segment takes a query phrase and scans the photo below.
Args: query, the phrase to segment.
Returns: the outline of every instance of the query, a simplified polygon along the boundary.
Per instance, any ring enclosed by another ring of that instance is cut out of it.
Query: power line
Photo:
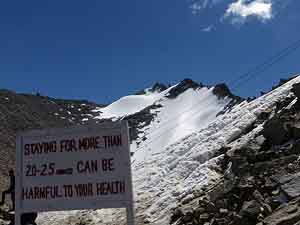
[[[265,61],[247,72],[236,78],[234,81],[230,82],[232,85],[233,89],[235,89],[241,86],[259,74],[265,71],[269,68],[283,59],[295,51],[300,47],[300,39],[299,39],[288,46],[277,53],[273,56],[269,58]]]
[[[248,81],[252,79],[259,74],[263,72],[286,57],[296,50],[300,47],[300,39],[299,39],[288,46],[270,58],[246,73],[238,77],[235,81],[234,89],[244,84]],[[147,148],[147,145],[158,141],[159,138],[161,138],[161,135],[170,132],[168,129],[160,133],[158,132],[152,132],[150,136],[151,138],[150,140],[143,143],[143,146],[142,146],[137,149],[143,149]],[[187,108],[189,109],[184,111],[178,116],[174,116],[162,124],[164,125],[159,128],[167,127],[172,120],[188,112],[193,111],[195,110],[192,108],[196,106],[191,106],[193,107]],[[181,126],[184,124],[175,123],[175,127],[174,125],[169,128],[169,129],[173,129],[177,127]],[[201,111],[196,109],[196,112]],[[191,117],[186,120],[188,120],[194,117]],[[154,134],[158,133],[158,135]]]
[[[236,85],[234,85],[234,89],[244,84],[251,79],[258,75],[258,74],[263,72],[292,53],[293,51],[297,50],[300,46],[300,39],[298,40],[282,50],[275,55],[270,58],[257,66],[253,69],[246,73],[236,79]],[[144,142],[142,147],[140,148],[144,149],[150,144],[157,141],[161,136],[163,134],[170,132],[169,130],[166,130],[162,132],[161,133],[153,131],[150,136],[152,140]],[[172,120],[186,113],[194,110],[195,105],[182,112],[183,113],[178,116],[174,116],[162,124],[164,125],[159,128],[167,127]],[[184,125],[182,124],[175,123],[175,127],[174,125],[170,128],[168,129],[173,129],[177,127]],[[195,112],[201,111],[196,109]],[[191,119],[192,118],[188,118],[187,120]],[[158,135],[154,134],[158,133]]]
[[[258,71],[259,67],[264,65],[265,64],[266,64],[275,58],[276,58],[280,55],[283,54],[292,47],[297,44],[300,40],[300,39],[299,39],[277,53],[273,56],[267,59],[267,60],[245,73],[233,80],[228,82],[229,84],[232,83],[233,89],[237,88],[233,86],[240,86],[242,85],[234,85],[234,83],[238,82],[238,80],[242,79],[245,76],[251,75],[251,73],[254,73],[257,69]],[[283,14],[283,13],[288,11],[288,5],[291,5],[289,4],[295,0],[286,0],[285,3],[284,8],[283,6],[279,12],[277,12],[276,17]],[[252,78],[245,80],[248,81]],[[297,46],[296,50],[298,48]],[[272,64],[273,65],[276,63]]]

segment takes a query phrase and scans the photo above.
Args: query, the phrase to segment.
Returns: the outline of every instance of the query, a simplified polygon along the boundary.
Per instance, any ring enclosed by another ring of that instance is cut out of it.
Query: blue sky
[[[86,1],[78,0],[30,0],[20,1],[0,1],[0,60],[1,88],[11,89],[20,92],[33,93],[38,90],[44,95],[56,97],[86,99],[102,103],[107,103],[151,85],[157,81],[173,84],[187,77],[210,85],[233,80],[300,38],[300,2],[295,0],[157,0],[90,0]],[[267,90],[280,79],[300,72],[300,49],[234,91],[238,95],[247,96],[256,95],[262,90]]]

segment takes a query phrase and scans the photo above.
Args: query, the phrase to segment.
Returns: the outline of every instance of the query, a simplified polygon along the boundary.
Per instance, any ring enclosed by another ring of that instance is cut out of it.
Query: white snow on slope
[[[156,115],[153,122],[148,126],[143,128],[144,132],[131,147],[131,148],[134,153],[133,160],[136,164],[147,160],[147,157],[157,153],[169,145],[186,136],[206,126],[216,119],[216,115],[232,100],[228,98],[223,99],[219,99],[212,93],[213,87],[209,89],[205,87],[195,90],[193,89],[189,89],[174,99],[160,99],[159,104],[163,106],[153,111]],[[146,141],[142,141],[143,137],[147,137]],[[139,146],[134,144],[140,142],[142,143]]]
[[[131,115],[140,111],[148,106],[152,105],[154,102],[160,99],[166,95],[170,89],[171,89],[175,86],[173,86],[162,92],[151,92],[147,91],[146,94],[142,95],[132,95],[123,97],[115,102],[104,108],[100,108],[94,111],[101,113],[100,114],[97,118],[105,119],[117,118],[121,118],[125,116]]]
[[[261,112],[271,109],[275,106],[276,102],[284,99],[290,94],[290,90],[293,84],[300,82],[300,78],[297,77],[273,91],[249,103],[245,101],[236,106],[229,112],[214,119],[204,126],[171,144],[163,148],[157,148],[154,142],[149,142],[147,148],[143,153],[139,153],[139,148],[136,149],[136,154],[142,157],[135,156],[135,162],[133,165],[133,177],[137,214],[137,218],[144,216],[150,224],[159,225],[167,225],[169,221],[170,210],[175,207],[178,200],[187,197],[195,190],[206,184],[215,182],[220,176],[214,169],[217,159],[213,157],[214,153],[223,146],[231,142],[236,138],[240,136],[243,131],[253,123]],[[97,210],[98,211],[89,211],[77,212],[76,216],[80,217],[87,213],[92,217],[95,223],[101,221],[105,224],[117,224],[109,222],[124,215],[112,210],[113,215],[108,217],[107,211]],[[67,214],[61,213],[41,215],[39,223],[44,224],[59,225],[63,224]],[[244,143],[262,128],[258,126],[251,134],[245,135],[243,143]],[[149,127],[147,135],[151,136],[151,128],[156,133],[154,121]],[[169,117],[164,119],[173,121],[171,111],[169,111]],[[157,118],[163,115],[167,117],[167,113],[163,114],[164,106]],[[51,215],[53,219],[49,223],[47,219]],[[169,129],[170,132],[178,127],[173,127]],[[190,115],[196,115],[200,112],[196,112]],[[170,100],[165,106],[172,103]],[[202,123],[205,116],[201,117]],[[140,147],[143,148],[143,142]],[[144,153],[148,155],[145,158]],[[146,145],[147,139],[144,144]]]

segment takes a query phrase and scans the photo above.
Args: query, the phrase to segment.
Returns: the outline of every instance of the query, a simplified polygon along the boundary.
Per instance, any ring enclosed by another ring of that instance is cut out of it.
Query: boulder
[[[260,120],[264,121],[268,119],[272,111],[270,109],[269,111],[265,111],[260,113],[257,117],[258,120]]]
[[[238,215],[234,215],[232,219],[232,220],[229,225],[237,225],[244,224],[242,221],[242,217],[241,216],[237,214]]]
[[[273,145],[279,145],[281,144],[285,141],[289,131],[285,130],[283,122],[278,117],[274,117],[268,121],[264,124],[264,128],[262,132],[264,137]]]
[[[288,197],[292,199],[293,198],[300,196],[300,177],[298,177],[300,176],[296,177],[289,182],[281,186],[282,190],[288,195]]]
[[[268,151],[264,152],[261,152],[257,153],[255,157],[257,161],[268,161],[275,157],[276,156],[276,152],[272,151]]]
[[[256,189],[253,193],[253,196],[256,201],[261,204],[265,203],[264,202],[264,198],[261,193],[257,190]]]
[[[248,169],[249,169],[248,166],[249,165],[246,158],[238,155],[235,155],[230,158],[230,159],[232,163],[232,165],[231,169],[234,174],[239,175],[244,174],[242,173],[247,173]]]
[[[187,223],[193,221],[194,217],[192,212],[188,212],[182,217],[182,221],[183,223]]]
[[[298,99],[300,98],[300,83],[295,83],[297,84],[294,84],[291,90]]]
[[[216,219],[217,224],[220,225],[225,225],[229,224],[229,222],[227,218],[220,218]]]
[[[280,206],[273,214],[266,218],[265,217],[264,224],[267,225],[296,225],[300,220],[300,198],[298,198],[294,200],[285,205]]]
[[[274,190],[277,186],[278,185],[274,182],[268,177],[264,178],[265,181],[264,188],[265,191],[270,191]]]
[[[281,185],[281,190],[291,199],[295,198],[299,196],[300,196],[300,171],[299,173],[293,174],[282,175],[278,175],[272,176],[272,179],[276,181],[277,183]]]
[[[300,139],[300,124],[299,122],[297,123],[293,123],[291,126],[291,132],[294,139]]]
[[[243,217],[247,217],[252,219],[256,219],[261,212],[261,207],[259,203],[255,200],[250,200],[252,201],[245,201],[240,212],[240,215]]]
[[[170,220],[170,224],[172,224],[178,220],[185,215],[183,213],[180,209],[176,209],[172,214]]]
[[[209,213],[213,213],[217,212],[217,210],[215,204],[213,202],[206,200],[199,200],[199,204],[200,206],[205,208],[207,210],[205,211]]]

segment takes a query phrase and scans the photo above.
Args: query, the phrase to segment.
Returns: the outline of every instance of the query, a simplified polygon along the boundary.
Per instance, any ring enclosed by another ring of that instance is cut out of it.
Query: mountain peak
[[[147,92],[155,93],[156,92],[160,93],[161,92],[167,89],[168,88],[165,84],[158,82],[156,82],[152,87],[141,90],[135,93],[135,95],[142,95],[147,94]]]
[[[167,89],[167,86],[166,85],[162,83],[157,82],[148,90],[151,92],[161,92]]]
[[[196,82],[191,79],[187,78],[186,78],[179,83],[182,85],[183,85],[187,86],[191,88],[203,87],[203,86],[200,82],[200,84]]]
[[[168,98],[175,98],[179,95],[184,92],[188,89],[193,88],[191,89],[195,89],[203,87],[203,86],[200,82],[200,84],[190,79],[186,78],[187,79],[182,80],[179,84],[172,88],[169,92]]]
[[[215,87],[214,86],[213,93],[220,98],[230,97],[234,96],[233,95],[228,87],[225,83],[221,83],[219,85],[218,83]]]

